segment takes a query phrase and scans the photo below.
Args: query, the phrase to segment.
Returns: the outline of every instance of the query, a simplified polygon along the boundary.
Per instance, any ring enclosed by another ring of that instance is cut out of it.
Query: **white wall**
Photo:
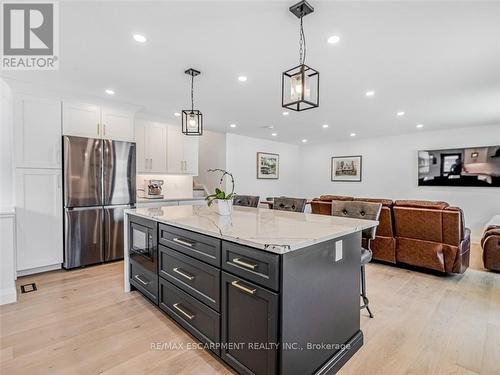
[[[219,181],[220,175],[218,174],[206,172],[209,169],[217,168],[222,169],[226,169],[226,134],[222,133],[204,130],[203,135],[200,139],[199,144],[199,159],[198,168],[199,172],[198,176],[194,177],[194,180],[196,184],[204,185],[210,195],[219,185]]]
[[[417,151],[424,149],[441,149],[470,146],[500,145],[500,125],[490,126],[472,127],[442,131],[422,132],[407,135],[354,140],[346,142],[315,146],[302,146],[301,154],[300,190],[310,198],[324,194],[337,194],[364,197],[378,197],[394,199],[422,199],[446,201],[463,209],[467,226],[473,230],[474,241],[480,236],[483,225],[495,214],[500,214],[500,188],[433,187],[417,187]],[[331,156],[363,155],[362,182],[330,182],[330,168]]]
[[[233,173],[236,183],[236,193],[244,195],[259,195],[262,200],[269,196],[279,196],[281,195],[298,197],[304,194],[299,194],[298,187],[299,175],[299,146],[295,145],[231,134],[227,134],[226,141],[226,166],[227,170]],[[275,180],[265,180],[257,179],[256,174],[257,152],[266,152],[279,154],[280,158],[279,173],[279,179]]]

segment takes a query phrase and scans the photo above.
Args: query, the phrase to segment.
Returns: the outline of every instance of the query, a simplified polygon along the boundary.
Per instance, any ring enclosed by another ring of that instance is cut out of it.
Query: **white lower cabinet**
[[[63,231],[62,208],[62,190],[61,171],[52,169],[26,169],[16,168],[16,224],[17,272],[23,274],[28,274],[30,269],[34,272],[50,267],[58,268],[63,261]]]

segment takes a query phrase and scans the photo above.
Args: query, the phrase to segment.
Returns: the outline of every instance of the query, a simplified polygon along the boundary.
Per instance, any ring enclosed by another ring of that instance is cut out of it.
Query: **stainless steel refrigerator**
[[[136,199],[136,143],[69,136],[63,136],[64,219],[64,260],[63,267],[68,269],[115,260],[123,258],[123,218],[125,209],[134,207]]]

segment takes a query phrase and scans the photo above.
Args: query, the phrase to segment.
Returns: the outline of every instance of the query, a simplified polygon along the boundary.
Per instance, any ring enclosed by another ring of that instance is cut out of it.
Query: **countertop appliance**
[[[136,143],[70,136],[63,136],[64,224],[64,259],[63,268],[68,269],[115,260],[123,259],[123,227],[124,209],[135,207],[136,197]]]
[[[147,191],[147,196],[146,194],[145,198],[150,199],[161,199],[164,197],[162,193],[162,186],[165,182],[162,180],[155,179],[145,180],[146,188],[145,186],[145,191]]]

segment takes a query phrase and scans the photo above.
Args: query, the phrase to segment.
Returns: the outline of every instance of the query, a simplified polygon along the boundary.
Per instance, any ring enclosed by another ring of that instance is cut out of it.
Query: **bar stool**
[[[307,200],[305,199],[295,198],[279,197],[274,198],[273,209],[276,210],[296,212],[304,212]]]
[[[254,208],[258,207],[259,202],[260,198],[259,196],[241,195],[237,195],[233,200],[233,205],[239,206],[254,207]]]
[[[372,220],[379,220],[382,204],[378,203],[365,202],[361,201],[340,201],[332,200],[332,216],[345,217]],[[370,244],[371,240],[375,239],[376,227],[375,227],[362,230],[361,259],[361,270],[360,274],[361,282],[361,291],[360,295],[364,303],[360,307],[360,309],[366,308],[369,314],[370,318],[374,318],[369,306],[369,300],[366,291],[365,265],[372,260],[372,252],[370,248]]]

